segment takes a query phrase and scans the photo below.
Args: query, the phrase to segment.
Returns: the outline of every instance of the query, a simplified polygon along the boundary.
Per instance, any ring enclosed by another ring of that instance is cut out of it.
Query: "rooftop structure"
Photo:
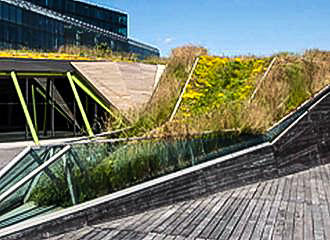
[[[128,14],[120,11],[104,8],[79,1],[67,0],[56,1],[34,0],[0,0],[0,48],[20,48],[25,47],[30,49],[57,50],[59,47],[67,45],[88,46],[94,46],[105,43],[112,51],[134,53],[140,55],[140,57],[155,56],[159,56],[159,50],[146,44],[135,41],[128,38]]]
[[[100,131],[105,120],[111,115],[113,110],[123,114],[132,109],[141,109],[149,100],[164,70],[164,66],[139,63],[129,63],[94,61],[87,61],[19,59],[0,59],[0,89],[2,93],[0,97],[0,108],[5,117],[0,119],[0,142],[20,141],[33,139],[37,143],[42,139],[79,136],[85,134],[92,135]],[[72,83],[77,85],[77,89],[70,84],[68,73],[72,74]],[[83,105],[77,105],[78,98],[82,101]],[[17,80],[17,85],[12,83]]]

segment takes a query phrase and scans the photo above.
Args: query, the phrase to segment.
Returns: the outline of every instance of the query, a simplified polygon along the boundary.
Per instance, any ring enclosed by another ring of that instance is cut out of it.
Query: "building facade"
[[[155,48],[128,38],[128,15],[125,13],[75,0],[0,0],[0,48],[12,48],[16,49],[21,48],[38,49],[50,51],[56,50],[61,46],[69,45],[86,46],[94,46],[105,43],[114,51],[121,52],[136,53],[142,57],[155,56],[159,56],[159,50]]]

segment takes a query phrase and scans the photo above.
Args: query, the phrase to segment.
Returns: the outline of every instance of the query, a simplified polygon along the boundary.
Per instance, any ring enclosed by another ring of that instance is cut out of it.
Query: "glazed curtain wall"
[[[73,17],[80,20],[110,31],[127,37],[127,24],[128,26],[127,18],[127,14],[96,6],[77,1],[69,0],[27,0],[30,2],[37,5],[48,8],[53,10]]]
[[[0,48],[15,48],[26,47],[36,49],[54,50],[63,45],[82,45],[93,46],[104,42],[111,46],[114,51],[128,51],[127,43],[113,40],[101,34],[98,34],[94,32],[89,32],[81,28],[74,26],[72,26],[37,13],[27,11],[15,6],[0,1]]]

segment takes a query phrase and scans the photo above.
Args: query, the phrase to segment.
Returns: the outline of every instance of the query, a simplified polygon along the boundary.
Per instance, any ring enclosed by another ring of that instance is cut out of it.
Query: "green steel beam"
[[[116,118],[115,114],[95,95],[88,87],[87,87],[74,75],[72,75],[72,78],[75,83],[88,95],[97,103],[112,116],[115,118]]]
[[[46,93],[46,97],[44,103],[44,110],[43,127],[43,132],[44,136],[47,136],[47,119],[48,111],[49,99],[50,85],[50,81],[48,78],[47,80]]]
[[[39,141],[38,136],[35,129],[31,118],[25,101],[20,87],[18,82],[17,77],[14,71],[12,72],[11,73],[11,77],[15,86],[18,96],[24,112],[26,119],[32,135],[33,141],[34,139],[35,144],[39,145]]]
[[[37,132],[38,132],[37,117],[36,103],[35,94],[35,87],[33,83],[32,85],[32,98],[33,108],[34,124],[36,131]]]
[[[67,74],[67,78],[69,79],[70,85],[74,94],[75,98],[81,113],[89,136],[91,137],[95,136],[94,135],[85,112],[76,88],[71,74],[69,71]]]

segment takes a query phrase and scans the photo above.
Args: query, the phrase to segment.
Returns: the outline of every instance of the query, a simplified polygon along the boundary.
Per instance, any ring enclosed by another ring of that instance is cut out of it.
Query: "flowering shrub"
[[[200,57],[200,59],[193,76],[192,80],[189,84],[185,93],[183,96],[183,101],[179,112],[185,117],[188,117],[192,114],[200,114],[219,108],[222,104],[232,102],[243,101],[249,97],[254,88],[258,76],[266,70],[269,63],[269,59],[247,59],[233,58],[235,59],[207,56]]]

